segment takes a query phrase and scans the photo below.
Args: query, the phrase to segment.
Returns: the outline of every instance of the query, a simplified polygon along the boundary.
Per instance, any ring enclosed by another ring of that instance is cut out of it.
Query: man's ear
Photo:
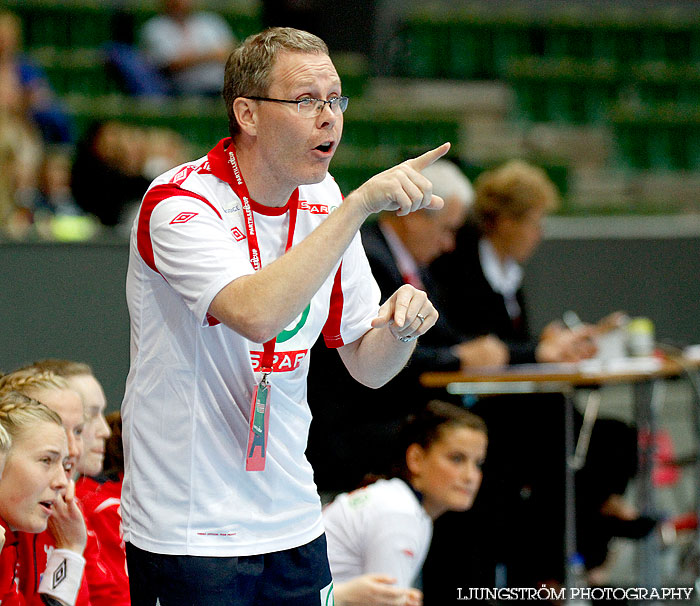
[[[238,124],[241,131],[251,136],[255,136],[257,133],[258,105],[256,101],[237,96],[233,103],[233,110]]]
[[[425,456],[425,451],[419,444],[413,443],[406,449],[406,465],[408,470],[413,477],[419,475],[422,471],[423,463]]]

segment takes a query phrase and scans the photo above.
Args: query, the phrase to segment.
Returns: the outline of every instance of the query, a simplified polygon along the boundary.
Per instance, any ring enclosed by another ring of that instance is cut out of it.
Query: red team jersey
[[[90,478],[80,479],[76,486],[76,492],[80,486],[82,508],[87,522],[99,539],[101,561],[109,570],[113,578],[120,597],[113,603],[130,604],[129,583],[126,565],[125,548],[121,526],[120,500],[121,496],[122,476],[117,481],[108,480],[103,483],[99,483]]]
[[[118,497],[116,507],[100,507],[106,499],[112,499],[114,494],[119,494],[119,488],[108,496],[96,497],[102,485],[90,478],[76,484],[76,493],[80,493],[87,503],[78,502],[84,514],[88,535],[86,547],[83,555],[86,561],[84,572],[75,606],[128,606],[130,602],[128,582],[125,571],[125,562],[122,549],[121,562],[118,555],[114,555],[114,550],[103,550],[102,545],[103,540],[108,544],[119,536],[119,521],[116,522],[116,530],[112,531],[114,516],[118,516]],[[51,554],[56,547],[54,537],[48,529],[39,534],[15,533],[6,528],[6,543],[0,555],[0,606],[19,605],[44,606],[38,591],[40,583]],[[110,482],[110,488],[116,483]]]
[[[0,605],[5,606],[45,606],[38,590],[42,572],[46,569],[48,551],[53,549],[54,542],[48,531],[38,534],[12,531],[1,518],[0,522],[5,530],[5,543],[0,554]],[[90,604],[87,586],[83,583],[76,603],[82,606]],[[47,534],[50,542],[41,536]]]
[[[0,603],[3,606],[16,606],[25,604],[24,598],[19,592],[17,580],[19,572],[18,550],[19,534],[10,530],[4,520],[0,519],[0,523],[5,530],[5,542],[2,550],[0,553]]]

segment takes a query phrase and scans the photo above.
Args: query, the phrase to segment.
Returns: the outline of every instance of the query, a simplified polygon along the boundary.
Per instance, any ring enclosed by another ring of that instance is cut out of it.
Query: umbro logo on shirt
[[[185,223],[200,213],[186,212],[180,212],[169,224],[180,224]]]
[[[179,171],[175,175],[171,180],[171,182],[180,185],[184,182],[187,178],[196,168],[190,165],[185,166]]]
[[[245,239],[245,235],[242,232],[238,227],[235,227],[231,229],[232,234],[236,241],[240,241],[244,239]]]

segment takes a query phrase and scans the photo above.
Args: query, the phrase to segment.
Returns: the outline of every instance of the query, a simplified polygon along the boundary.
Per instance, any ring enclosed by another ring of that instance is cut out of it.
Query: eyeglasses
[[[242,96],[243,98],[260,101],[265,101],[290,104],[296,104],[298,113],[307,117],[312,117],[321,114],[326,104],[330,107],[331,111],[336,114],[343,113],[347,109],[349,98],[345,96],[332,97],[327,100],[311,98],[305,98],[298,100],[289,100],[252,96]]]

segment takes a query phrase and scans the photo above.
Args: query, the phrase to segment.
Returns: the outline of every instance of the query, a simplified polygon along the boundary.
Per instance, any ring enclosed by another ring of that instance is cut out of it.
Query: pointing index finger
[[[447,153],[451,147],[451,143],[447,142],[440,146],[429,151],[415,158],[410,159],[405,162],[412,168],[420,172],[432,164]]]

